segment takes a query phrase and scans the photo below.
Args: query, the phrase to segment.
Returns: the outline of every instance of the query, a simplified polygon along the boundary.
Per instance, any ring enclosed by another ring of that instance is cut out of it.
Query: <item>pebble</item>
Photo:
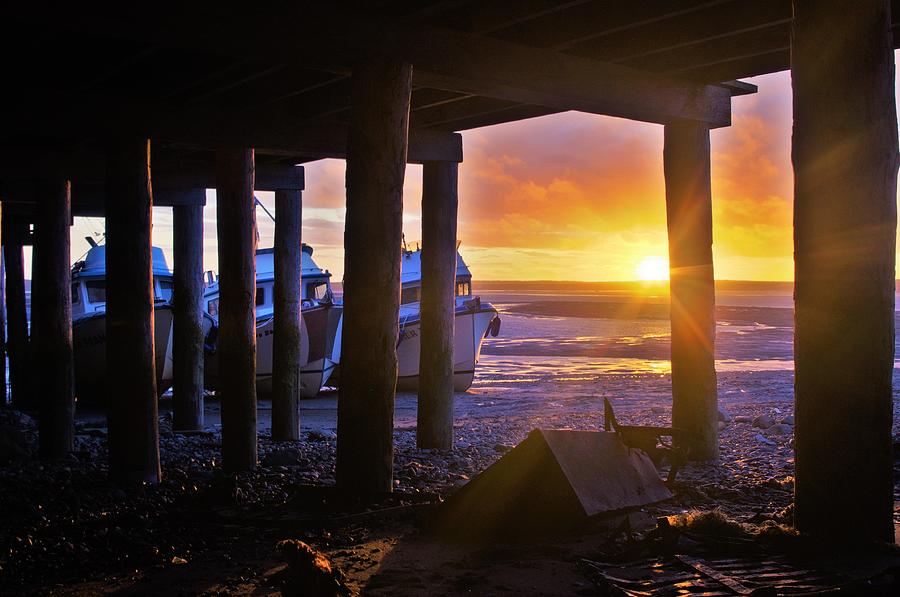
[[[758,433],[753,438],[763,445],[771,446],[775,446],[776,442]]]
[[[760,415],[755,418],[752,423],[754,428],[767,429],[775,425],[775,420],[771,416],[763,414],[765,415]]]
[[[790,415],[782,419],[781,423],[793,426],[794,424],[794,415]]]
[[[725,410],[720,408],[718,411],[718,419],[720,422],[729,423],[732,421],[732,416]]]
[[[785,424],[776,424],[766,429],[766,432],[773,435],[777,435],[781,436],[790,434],[793,432],[793,428],[789,425]]]
[[[733,421],[736,423],[750,423],[753,421],[753,417],[739,415],[739,416],[734,417]]]

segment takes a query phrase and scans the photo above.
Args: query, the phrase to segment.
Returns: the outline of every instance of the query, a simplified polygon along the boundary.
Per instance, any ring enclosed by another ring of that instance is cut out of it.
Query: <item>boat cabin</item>
[[[318,267],[312,258],[313,248],[305,244],[302,247],[301,280],[301,299],[305,306],[317,301],[331,300],[332,292],[330,283],[331,273]],[[256,258],[256,311],[257,317],[271,314],[274,308],[274,248],[257,249]],[[207,272],[207,287],[204,297],[206,312],[214,318],[218,318],[219,303],[218,280],[213,278],[212,272]]]
[[[421,296],[421,249],[411,250],[404,249],[401,264],[401,306],[420,302]],[[455,295],[457,299],[472,299],[471,273],[461,256],[457,252],[457,265]]]
[[[106,292],[105,244],[92,247],[81,261],[76,262],[72,269],[71,293],[72,297],[72,317],[99,312],[105,312]],[[152,247],[153,276],[153,288],[155,301],[171,301],[174,286],[173,275],[167,264],[165,256],[159,247]]]

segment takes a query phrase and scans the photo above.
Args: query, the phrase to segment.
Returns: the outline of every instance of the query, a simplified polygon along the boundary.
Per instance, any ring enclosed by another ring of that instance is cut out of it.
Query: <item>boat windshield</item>
[[[304,298],[308,300],[320,300],[324,299],[328,290],[328,283],[326,279],[316,279],[305,284],[306,290]]]

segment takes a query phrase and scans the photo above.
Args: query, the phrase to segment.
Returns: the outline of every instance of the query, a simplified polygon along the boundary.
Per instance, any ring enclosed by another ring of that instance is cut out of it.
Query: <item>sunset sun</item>
[[[636,273],[639,280],[646,281],[667,280],[669,276],[669,270],[667,260],[661,257],[655,256],[649,256],[641,260],[636,269]]]

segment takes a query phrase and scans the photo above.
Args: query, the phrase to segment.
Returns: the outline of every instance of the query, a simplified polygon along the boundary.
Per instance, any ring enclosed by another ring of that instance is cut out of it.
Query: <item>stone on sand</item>
[[[763,414],[756,417],[753,421],[753,427],[764,429],[768,429],[774,425],[775,425],[775,420],[771,416]]]

